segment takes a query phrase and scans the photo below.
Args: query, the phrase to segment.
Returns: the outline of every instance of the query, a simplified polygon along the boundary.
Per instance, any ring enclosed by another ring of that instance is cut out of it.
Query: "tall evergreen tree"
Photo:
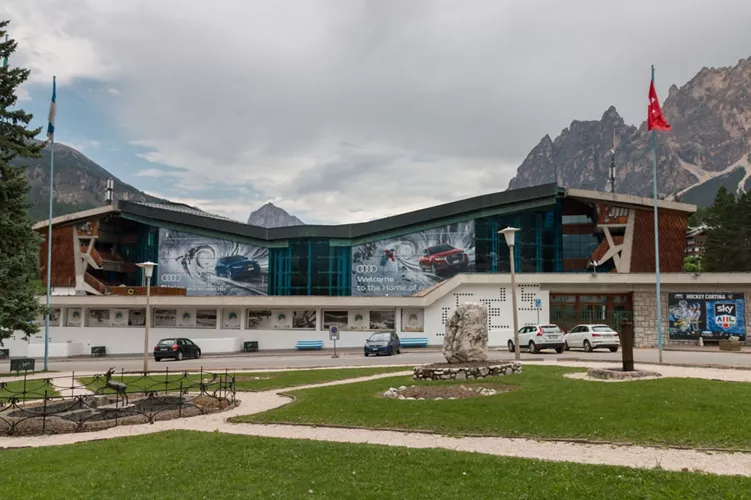
[[[721,187],[718,192],[706,220],[707,224],[710,228],[706,241],[703,267],[707,272],[735,272],[743,270],[745,257],[738,243],[741,221],[738,212],[739,202],[734,194]]]
[[[39,251],[41,239],[32,229],[32,222],[28,215],[27,194],[30,188],[26,176],[25,168],[9,164],[16,157],[40,157],[41,145],[33,139],[42,129],[29,130],[28,125],[33,116],[15,107],[17,101],[16,90],[29,76],[29,70],[10,66],[3,61],[12,62],[11,56],[17,47],[14,40],[5,40],[6,28],[10,21],[0,21],[0,111],[0,340],[8,337],[16,330],[27,336],[38,331],[38,327],[32,323],[43,308],[38,300],[33,280],[37,280],[40,274],[39,261]]]

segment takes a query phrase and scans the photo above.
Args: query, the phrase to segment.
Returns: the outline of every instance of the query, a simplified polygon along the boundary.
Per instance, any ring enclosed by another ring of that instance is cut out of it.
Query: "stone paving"
[[[465,437],[461,438],[422,433],[310,426],[253,424],[234,424],[227,421],[231,417],[268,411],[288,403],[290,399],[282,394],[282,389],[262,392],[237,394],[242,403],[230,411],[185,419],[162,421],[147,425],[127,425],[96,432],[16,438],[12,437],[0,437],[0,448],[36,447],[60,445],[104,439],[140,435],[171,430],[188,430],[281,438],[304,439],[350,443],[363,443],[414,448],[439,448],[511,457],[517,457],[588,464],[601,464],[643,468],[661,468],[666,470],[703,472],[724,475],[736,475],[751,476],[751,453],[706,452],[699,450],[599,444],[492,437]],[[663,366],[649,365],[650,370],[659,372],[665,377],[685,377],[742,382],[751,382],[751,371]],[[313,387],[331,386],[398,376],[411,375],[411,370],[286,389],[284,391],[296,390]],[[613,363],[560,363],[555,364],[566,366],[613,366]],[[544,362],[524,364],[554,364]]]

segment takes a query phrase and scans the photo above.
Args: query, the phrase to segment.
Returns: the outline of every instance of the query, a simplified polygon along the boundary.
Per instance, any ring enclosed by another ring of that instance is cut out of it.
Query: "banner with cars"
[[[155,270],[157,285],[186,288],[188,296],[223,296],[268,295],[268,252],[267,248],[161,228],[159,232],[159,242],[158,265]]]
[[[434,285],[459,273],[473,272],[475,265],[475,230],[473,220],[430,229],[401,236],[358,245],[352,248],[352,296],[409,296]]]
[[[719,339],[736,336],[745,341],[746,332],[745,319],[745,302],[743,293],[700,293],[668,293],[669,319],[669,334],[671,339],[680,340],[698,339],[700,337],[707,339]]]

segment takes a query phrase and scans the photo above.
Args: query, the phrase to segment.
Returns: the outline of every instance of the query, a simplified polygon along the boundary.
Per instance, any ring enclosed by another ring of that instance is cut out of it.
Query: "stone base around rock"
[[[490,377],[499,377],[522,372],[522,365],[518,362],[487,361],[482,363],[476,362],[465,365],[461,364],[452,365],[450,364],[441,364],[414,367],[413,371],[413,380],[465,380],[482,379]]]
[[[591,378],[606,380],[635,380],[649,378],[658,378],[662,376],[660,373],[641,370],[637,370],[625,372],[620,368],[589,368],[587,374]]]

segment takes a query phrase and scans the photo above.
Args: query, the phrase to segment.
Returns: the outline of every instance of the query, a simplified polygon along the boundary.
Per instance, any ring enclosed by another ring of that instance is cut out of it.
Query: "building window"
[[[563,255],[564,259],[589,259],[599,244],[599,240],[595,234],[562,234],[563,248]]]
[[[198,309],[196,312],[196,327],[201,328],[215,329],[217,325],[217,309]]]
[[[346,329],[348,325],[348,311],[344,310],[328,310],[323,312],[323,320],[322,329],[327,331],[330,327],[335,326],[342,330]]]
[[[395,327],[395,310],[381,310],[379,311],[370,311],[370,328],[373,330],[393,330]]]
[[[154,327],[175,327],[177,324],[176,316],[177,317],[177,309],[154,309]]]

